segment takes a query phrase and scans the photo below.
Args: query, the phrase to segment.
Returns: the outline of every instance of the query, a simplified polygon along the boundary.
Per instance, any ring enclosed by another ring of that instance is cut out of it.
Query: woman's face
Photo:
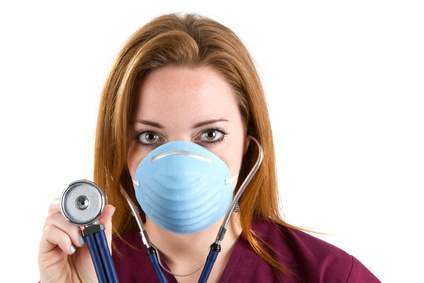
[[[246,151],[249,142],[235,95],[231,87],[221,75],[211,67],[194,67],[169,65],[155,70],[144,78],[138,90],[138,102],[133,129],[134,134],[131,139],[128,155],[128,168],[132,178],[135,179],[135,171],[141,160],[154,148],[169,141],[180,140],[190,141],[200,145],[211,151],[222,159],[230,169],[232,176],[237,175],[240,169],[243,155]]]

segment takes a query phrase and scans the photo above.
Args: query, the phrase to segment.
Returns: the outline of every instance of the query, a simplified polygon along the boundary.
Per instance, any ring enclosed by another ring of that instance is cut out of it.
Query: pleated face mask
[[[136,169],[134,183],[136,199],[146,215],[163,228],[179,234],[190,234],[206,229],[224,216],[231,204],[234,190],[238,176],[230,176],[230,169],[223,160],[209,150],[195,143],[181,140],[166,143],[154,149],[140,161]]]

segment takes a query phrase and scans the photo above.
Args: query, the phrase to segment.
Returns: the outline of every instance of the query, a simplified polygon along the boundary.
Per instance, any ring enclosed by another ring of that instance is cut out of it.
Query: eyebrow
[[[194,129],[205,125],[214,123],[219,122],[224,122],[224,121],[228,122],[228,120],[226,119],[221,118],[219,119],[213,119],[200,122],[196,123],[192,128]],[[135,123],[139,123],[162,129],[164,128],[164,126],[156,122],[148,120],[140,119],[135,121],[137,122]]]

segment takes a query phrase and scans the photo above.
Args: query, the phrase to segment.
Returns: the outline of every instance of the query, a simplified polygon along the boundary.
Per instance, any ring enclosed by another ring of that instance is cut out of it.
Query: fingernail
[[[76,250],[76,249],[72,244],[69,248],[69,254],[73,254]]]
[[[83,246],[85,242],[82,236],[79,236],[79,242],[81,246]]]

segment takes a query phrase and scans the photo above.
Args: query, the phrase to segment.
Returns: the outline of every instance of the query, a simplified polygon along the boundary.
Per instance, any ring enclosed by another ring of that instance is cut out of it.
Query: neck
[[[215,241],[218,232],[224,218],[202,231],[191,234],[177,234],[162,228],[156,224],[146,216],[145,228],[153,245],[157,247],[161,256],[162,263],[165,263],[172,272],[178,274],[186,274],[193,271],[198,267],[203,265],[209,252],[210,245]],[[218,259],[224,260],[228,259],[231,249],[242,232],[238,213],[233,213],[230,220],[227,231],[221,245],[221,251]]]

